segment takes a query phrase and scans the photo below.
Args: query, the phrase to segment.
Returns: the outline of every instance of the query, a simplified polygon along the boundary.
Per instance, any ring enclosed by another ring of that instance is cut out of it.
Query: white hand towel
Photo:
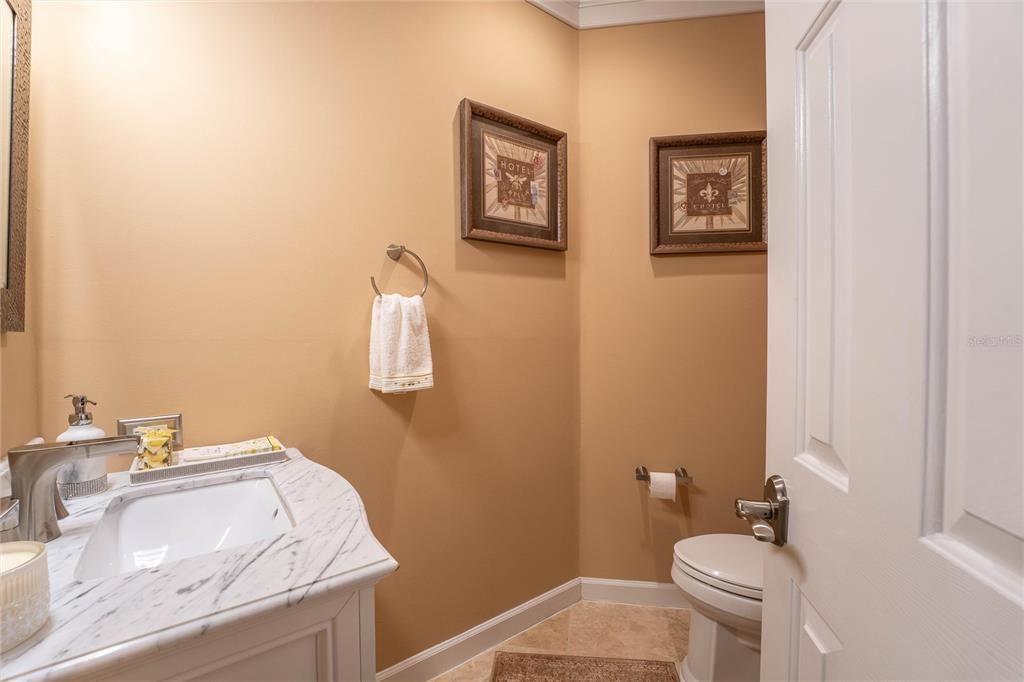
[[[425,310],[421,296],[406,297],[396,294],[385,294],[375,298],[372,310],[369,356],[369,388],[387,394],[421,390],[433,387],[432,360]]]

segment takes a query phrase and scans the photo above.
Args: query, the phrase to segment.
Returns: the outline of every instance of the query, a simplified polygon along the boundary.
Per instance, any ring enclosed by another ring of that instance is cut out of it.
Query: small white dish
[[[50,604],[49,577],[46,548],[44,543],[27,541],[0,543],[0,651],[6,651],[20,644],[36,632],[48,620]]]

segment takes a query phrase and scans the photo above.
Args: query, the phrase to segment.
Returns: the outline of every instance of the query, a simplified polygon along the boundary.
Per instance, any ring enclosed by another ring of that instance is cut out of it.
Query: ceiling
[[[763,11],[763,0],[526,0],[576,29],[584,29],[675,20]]]

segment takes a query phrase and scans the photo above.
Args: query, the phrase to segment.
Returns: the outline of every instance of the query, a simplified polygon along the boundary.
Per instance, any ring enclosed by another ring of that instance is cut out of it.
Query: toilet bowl
[[[751,536],[731,534],[711,534],[688,538],[675,543],[672,577],[692,607],[687,657],[679,665],[680,678],[687,682],[709,682],[721,680],[759,680],[761,620],[764,554],[768,545],[757,541]]]

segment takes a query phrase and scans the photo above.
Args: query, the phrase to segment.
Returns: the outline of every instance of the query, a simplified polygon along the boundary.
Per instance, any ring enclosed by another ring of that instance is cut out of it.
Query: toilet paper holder
[[[693,484],[694,480],[688,473],[684,467],[677,467],[674,472],[676,477],[677,485],[687,486]],[[635,467],[635,480],[650,482],[650,473],[646,466],[642,466]]]

